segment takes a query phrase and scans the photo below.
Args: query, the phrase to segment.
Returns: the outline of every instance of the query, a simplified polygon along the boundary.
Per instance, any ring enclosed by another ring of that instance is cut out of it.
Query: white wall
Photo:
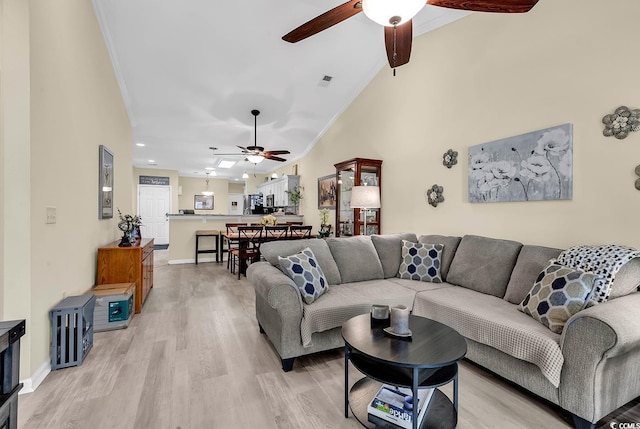
[[[625,140],[603,137],[601,118],[622,104],[640,109],[640,86],[634,82],[640,71],[640,59],[625,44],[637,38],[636,17],[640,15],[640,2],[613,0],[607,2],[567,0],[539,2],[531,12],[523,15],[475,14],[415,39],[410,63],[398,69],[396,78],[386,66],[327,132],[299,166],[304,186],[309,190],[316,178],[334,172],[333,164],[357,156],[384,160],[382,178],[383,232],[413,231],[418,233],[475,234],[514,239],[527,243],[564,247],[577,244],[617,243],[640,247],[636,221],[640,208],[640,193],[634,187],[634,167],[640,163],[640,133],[633,133]],[[467,147],[556,125],[563,123],[574,124],[574,196],[572,201],[521,202],[473,204],[467,202]],[[424,197],[425,189],[436,183],[444,186],[446,201],[436,208],[429,206]],[[307,197],[301,206],[306,220],[318,223],[316,200]],[[442,165],[442,155],[449,147],[460,152],[458,165],[449,170]]]

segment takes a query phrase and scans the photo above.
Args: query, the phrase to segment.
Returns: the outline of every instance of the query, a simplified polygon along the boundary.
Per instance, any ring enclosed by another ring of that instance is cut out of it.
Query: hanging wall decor
[[[635,188],[638,190],[640,190],[640,178],[637,178],[635,182]],[[640,176],[640,165],[639,165],[635,168],[635,172],[637,176]]]
[[[426,194],[427,202],[434,207],[437,207],[439,203],[444,202],[443,192],[444,188],[436,184],[435,183],[432,187],[427,189]]]
[[[614,113],[605,115],[602,119],[604,126],[603,135],[608,137],[613,136],[618,139],[623,139],[627,137],[630,132],[635,132],[640,130],[640,109],[634,109],[632,110],[625,106],[621,106],[616,109]]]
[[[565,124],[470,147],[468,151],[469,162],[468,173],[468,202],[495,202],[549,200],[572,200],[573,180],[573,162],[572,153],[573,143],[572,124]]]
[[[452,166],[457,164],[457,160],[458,152],[451,149],[448,150],[448,151],[443,154],[443,165],[450,169]]]

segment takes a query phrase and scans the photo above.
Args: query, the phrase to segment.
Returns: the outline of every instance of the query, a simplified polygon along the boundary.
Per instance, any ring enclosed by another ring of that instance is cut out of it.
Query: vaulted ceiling
[[[304,22],[344,2],[344,0],[270,0],[266,1],[174,0],[93,0],[133,129],[133,162],[135,167],[178,170],[182,176],[204,176],[206,167],[215,167],[218,178],[239,179],[244,170],[266,173],[282,166],[279,162],[266,160],[255,166],[245,161],[238,146],[254,145],[254,108],[262,112],[257,118],[257,144],[268,150],[288,150],[292,154],[281,156],[289,163],[303,156],[324,132],[387,62],[382,28],[361,13],[316,35],[295,44],[284,42],[281,37]],[[426,5],[414,19],[414,35],[419,35],[465,16],[466,12]],[[236,161],[236,165],[228,170],[217,167],[221,159]],[[237,153],[239,156],[220,156],[216,153]]]

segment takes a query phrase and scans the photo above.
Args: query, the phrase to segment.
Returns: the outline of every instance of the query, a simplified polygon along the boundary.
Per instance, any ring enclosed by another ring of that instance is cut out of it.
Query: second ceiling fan
[[[222,156],[246,156],[246,160],[254,164],[257,164],[266,158],[274,161],[285,162],[287,160],[276,155],[282,155],[291,153],[287,150],[264,151],[264,147],[257,145],[257,116],[260,115],[260,110],[255,109],[250,112],[254,117],[254,145],[245,147],[241,146],[236,146],[241,149],[242,153],[216,154]],[[211,147],[209,148],[214,150],[217,148]]]
[[[295,43],[320,32],[353,16],[363,11],[368,18],[384,26],[385,45],[389,64],[394,69],[409,62],[412,42],[412,19],[422,8],[426,4],[448,8],[479,12],[512,13],[527,13],[539,0],[425,0],[354,0],[350,0],[303,24],[281,38],[287,42]]]

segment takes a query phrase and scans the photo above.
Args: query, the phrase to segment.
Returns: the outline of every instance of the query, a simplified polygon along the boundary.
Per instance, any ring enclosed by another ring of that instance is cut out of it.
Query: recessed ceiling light
[[[146,145],[143,143],[136,143],[136,146],[140,147],[144,147]]]
[[[205,167],[205,170],[212,171],[216,169],[213,167]]]
[[[147,161],[150,163],[155,163],[156,161],[151,159]]]
[[[236,163],[235,161],[225,160],[221,160],[218,165],[219,168],[227,169],[233,167]]]

